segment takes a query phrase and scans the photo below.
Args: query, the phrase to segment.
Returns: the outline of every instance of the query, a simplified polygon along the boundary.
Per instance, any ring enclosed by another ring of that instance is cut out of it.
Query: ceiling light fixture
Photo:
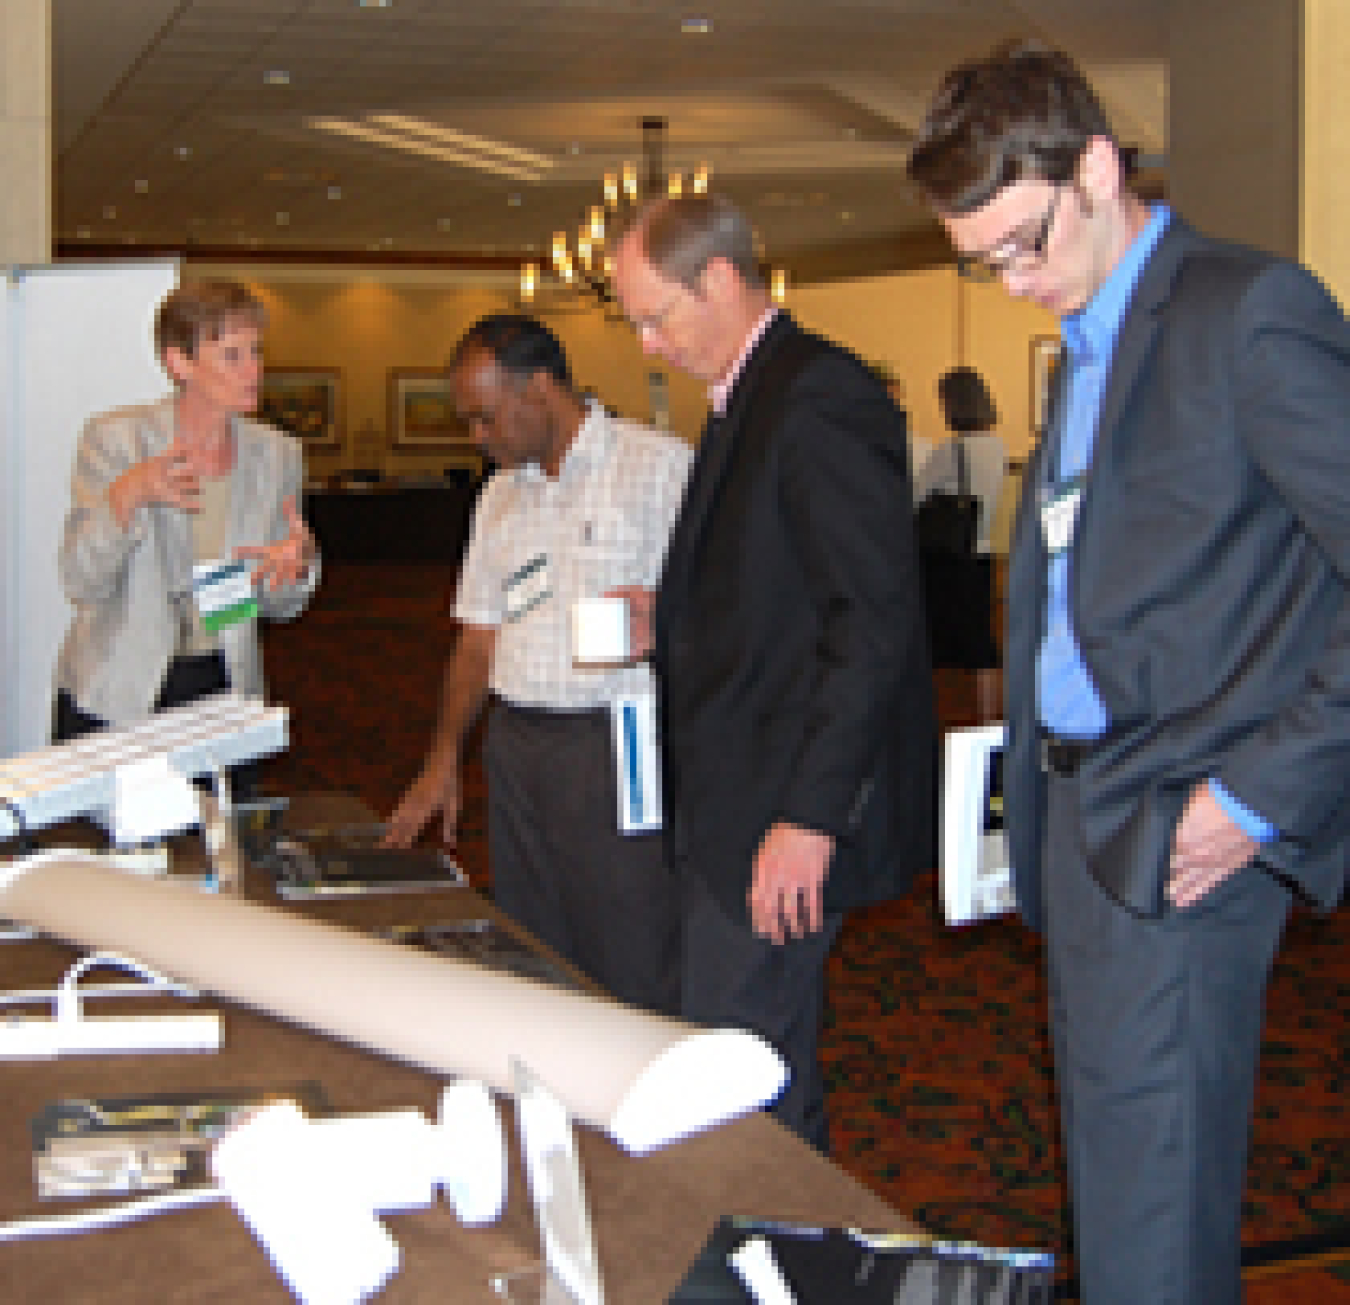
[[[274,86],[286,86],[290,84],[291,77],[288,71],[280,69],[272,69],[264,72],[262,78],[265,85]]]
[[[713,24],[711,19],[707,17],[687,17],[681,20],[680,29],[683,34],[694,35],[706,35],[711,33],[713,29]]]
[[[401,115],[382,114],[361,120],[321,117],[307,119],[309,127],[407,153],[465,166],[521,181],[539,182],[554,165],[553,160],[537,154]]]
[[[643,158],[641,176],[637,165],[625,162],[619,171],[606,173],[602,182],[602,202],[590,206],[574,237],[562,231],[553,234],[551,249],[552,272],[567,286],[591,294],[604,304],[614,301],[611,260],[606,247],[610,232],[625,221],[644,200],[662,194],[679,195],[686,189],[686,179],[680,172],[665,172],[664,148],[667,125],[665,117],[645,116],[640,120]],[[706,192],[710,177],[710,166],[701,163],[687,182],[690,193]],[[527,274],[531,288],[537,283],[538,269],[532,262],[522,268],[521,295],[527,301],[534,293],[526,294]]]

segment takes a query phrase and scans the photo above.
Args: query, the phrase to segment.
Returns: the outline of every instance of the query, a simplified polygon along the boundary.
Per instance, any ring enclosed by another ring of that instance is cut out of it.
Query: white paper
[[[778,1264],[768,1241],[761,1237],[751,1237],[728,1257],[728,1261],[758,1305],[796,1305],[796,1299]]]
[[[1016,901],[1002,817],[1001,761],[1005,728],[998,724],[951,730],[946,734],[940,851],[940,883],[945,917],[949,924],[971,923],[1015,910]]]
[[[650,691],[620,695],[612,704],[611,709],[618,783],[618,828],[625,833],[639,833],[659,830],[662,826],[661,782],[657,739],[655,693]]]

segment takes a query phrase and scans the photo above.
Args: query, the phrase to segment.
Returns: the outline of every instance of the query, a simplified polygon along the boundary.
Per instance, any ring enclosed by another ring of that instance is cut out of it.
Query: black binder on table
[[[945,1242],[918,1236],[864,1233],[849,1229],[808,1227],[724,1216],[718,1224],[683,1282],[668,1299],[669,1305],[743,1304],[754,1300],[728,1261],[738,1248],[755,1237],[764,1239],[799,1305],[828,1302],[832,1305],[1030,1305],[1050,1305],[1053,1289],[1054,1257],[1050,1253],[1000,1250],[969,1243]]]

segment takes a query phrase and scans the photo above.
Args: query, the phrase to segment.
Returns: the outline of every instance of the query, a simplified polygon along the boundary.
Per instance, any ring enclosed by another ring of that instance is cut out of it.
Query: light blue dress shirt
[[[1103,396],[1119,333],[1139,278],[1170,221],[1172,212],[1163,204],[1154,208],[1150,221],[1086,306],[1060,319],[1068,371],[1058,449],[1049,449],[1055,464],[1046,468],[1046,493],[1080,478],[1085,496]],[[1087,740],[1101,736],[1110,725],[1109,715],[1083,659],[1070,621],[1069,596],[1072,547],[1053,555],[1049,560],[1046,627],[1037,662],[1038,713],[1041,724],[1055,736]],[[1211,791],[1225,811],[1249,836],[1268,841],[1277,833],[1274,827],[1235,799],[1220,783],[1210,780]]]

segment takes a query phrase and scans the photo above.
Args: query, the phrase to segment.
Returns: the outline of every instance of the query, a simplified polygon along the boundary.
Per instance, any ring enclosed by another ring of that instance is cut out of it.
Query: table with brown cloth
[[[681,1281],[722,1214],[737,1214],[794,1222],[882,1229],[914,1229],[908,1220],[764,1114],[754,1114],[639,1158],[628,1155],[598,1130],[578,1126],[578,1146],[607,1298],[619,1305],[664,1301]],[[96,1098],[171,1092],[234,1090],[274,1091],[312,1080],[320,1085],[334,1114],[417,1108],[434,1120],[445,1079],[210,996],[204,1005],[221,1012],[226,1030],[222,1050],[211,1054],[73,1057],[1,1064],[6,1137],[0,1149],[0,1220],[67,1213],[106,1202],[39,1201],[35,1192],[29,1122],[45,1105],[61,1097]],[[294,1298],[232,1206],[222,1203],[164,1214],[111,1230],[9,1242],[0,1246],[0,1300],[21,1302],[280,1302]],[[383,1218],[402,1251],[402,1266],[376,1298],[382,1302],[493,1302],[490,1277],[540,1262],[539,1240],[519,1155],[512,1102],[498,1099],[510,1150],[508,1206],[500,1222],[479,1230],[463,1227],[448,1204]],[[265,876],[250,868],[246,887],[250,898],[325,920],[367,930],[397,924],[487,917],[513,927],[472,888],[300,902],[279,902]],[[4,990],[53,987],[79,952],[52,940],[0,943]],[[342,795],[312,795],[294,802],[288,817],[295,827],[369,821],[371,813]],[[97,1010],[128,1012],[134,1005],[119,998]],[[165,1009],[167,1000],[135,1002],[134,1009]],[[117,976],[95,969],[89,982]],[[179,1001],[169,1009],[196,1009]]]

